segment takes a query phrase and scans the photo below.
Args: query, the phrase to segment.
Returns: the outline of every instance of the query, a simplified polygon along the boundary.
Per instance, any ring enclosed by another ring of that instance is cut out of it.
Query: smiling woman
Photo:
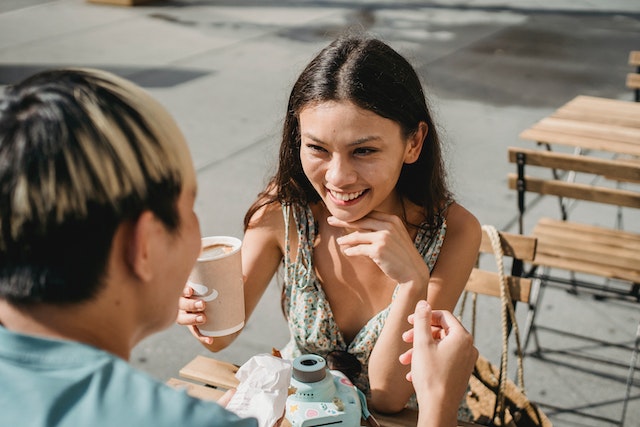
[[[360,219],[373,210],[383,211],[402,215],[394,188],[402,170],[402,165],[416,162],[428,127],[423,123],[410,138],[405,138],[398,123],[361,108],[350,101],[328,101],[304,108],[299,115],[300,126],[303,131],[301,137],[300,159],[304,173],[332,215],[348,222]]]
[[[278,171],[247,213],[242,253],[245,281],[246,317],[250,316],[279,266],[284,263],[283,309],[293,337],[281,353],[289,359],[309,352],[325,356],[344,353],[362,365],[350,370],[354,383],[367,395],[373,408],[382,412],[397,412],[409,404],[415,389],[404,379],[409,368],[400,364],[397,358],[411,347],[400,338],[407,325],[406,320],[420,299],[426,299],[434,309],[453,310],[474,264],[480,241],[480,227],[474,216],[455,202],[447,187],[439,137],[427,105],[421,83],[412,66],[386,43],[367,37],[351,36],[337,39],[323,50],[303,70],[291,92],[285,118]],[[189,326],[196,337],[213,352],[230,344],[234,336],[213,339],[199,334],[196,326],[204,321],[203,302],[191,297],[191,290],[186,287],[178,322]]]

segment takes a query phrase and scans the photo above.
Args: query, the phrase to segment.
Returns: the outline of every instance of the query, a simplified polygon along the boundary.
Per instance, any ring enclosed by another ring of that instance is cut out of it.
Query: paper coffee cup
[[[217,337],[229,335],[240,330],[244,325],[245,316],[243,282],[241,259],[241,240],[233,237],[223,236],[212,236],[202,238],[201,252],[188,280],[188,284],[194,291],[194,295],[206,302],[205,314],[207,318],[206,323],[197,326],[202,335]]]

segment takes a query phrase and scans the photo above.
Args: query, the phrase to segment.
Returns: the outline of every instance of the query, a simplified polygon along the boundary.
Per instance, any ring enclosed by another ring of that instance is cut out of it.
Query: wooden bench
[[[179,371],[180,378],[171,378],[166,382],[170,386],[183,389],[189,394],[200,399],[216,401],[229,389],[237,387],[238,381],[235,375],[238,369],[236,365],[204,356],[197,356]],[[379,414],[372,410],[373,415],[382,427],[415,427],[417,423],[417,411],[406,409],[398,414],[390,415]],[[473,426],[475,424],[459,421],[459,427]],[[281,425],[283,427],[290,427],[290,423],[285,419]]]

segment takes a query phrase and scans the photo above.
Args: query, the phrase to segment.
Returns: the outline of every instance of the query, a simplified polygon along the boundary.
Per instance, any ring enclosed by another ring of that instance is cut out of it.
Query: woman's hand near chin
[[[412,282],[419,282],[427,284],[430,276],[428,268],[415,246],[413,240],[409,234],[404,223],[398,216],[379,212],[373,212],[361,219],[353,222],[346,222],[332,216],[326,219],[331,226],[355,230],[338,238],[337,242],[346,256],[367,256],[390,278],[400,284]]]

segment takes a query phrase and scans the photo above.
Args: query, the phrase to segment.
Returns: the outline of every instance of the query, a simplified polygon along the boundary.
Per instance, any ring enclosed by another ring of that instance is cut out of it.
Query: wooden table
[[[551,145],[555,144],[614,153],[620,155],[640,156],[640,103],[589,96],[578,96],[559,108],[549,116],[541,120],[520,134],[521,138]]]
[[[171,378],[167,382],[170,386],[185,389],[188,394],[201,399],[216,401],[229,389],[237,387],[238,381],[235,374],[239,368],[235,365],[204,356],[197,356],[179,371],[180,378]],[[407,409],[392,416],[373,413],[376,419],[382,427],[415,427],[417,422],[417,411]],[[459,427],[471,426],[475,424],[459,422]],[[281,427],[291,427],[289,422],[285,419]]]

